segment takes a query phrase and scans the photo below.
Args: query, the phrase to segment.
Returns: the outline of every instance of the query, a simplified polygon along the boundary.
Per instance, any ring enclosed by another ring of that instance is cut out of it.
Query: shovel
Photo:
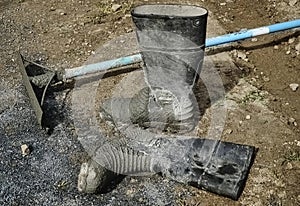
[[[65,82],[70,79],[81,76],[92,74],[98,72],[103,72],[108,71],[112,69],[120,67],[124,67],[141,62],[142,60],[141,54],[136,54],[115,59],[92,64],[86,65],[65,70],[61,72],[55,72],[50,70],[43,66],[33,62],[27,60],[23,58],[19,52],[16,55],[18,65],[22,75],[23,81],[30,99],[30,103],[35,111],[38,124],[42,126],[43,111],[41,107],[43,103],[46,92],[52,80],[56,77],[57,80]],[[262,35],[296,28],[300,27],[300,19],[284,22],[271,25],[248,30],[243,30],[239,32],[228,34],[223,35],[216,37],[206,39],[205,43],[205,47],[211,47],[242,40]],[[35,91],[32,85],[35,85],[41,89],[42,89],[42,94],[39,100],[36,95]],[[34,66],[26,68],[24,63]]]

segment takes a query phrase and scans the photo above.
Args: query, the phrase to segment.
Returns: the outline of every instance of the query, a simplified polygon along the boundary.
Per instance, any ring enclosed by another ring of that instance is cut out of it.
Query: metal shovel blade
[[[32,71],[28,71],[30,67],[25,67],[23,58],[19,52],[17,52],[15,56],[16,56],[16,61],[20,70],[25,88],[26,88],[29,99],[33,109],[34,109],[37,121],[37,122],[41,128],[42,126],[43,112],[42,107],[45,95],[48,87],[55,75],[55,72],[39,67],[38,69],[34,70],[31,66]],[[34,87],[38,87],[42,91],[39,100],[36,93],[34,89]],[[36,85],[32,84],[33,80],[40,83],[40,85]],[[38,76],[43,77],[44,75],[44,78],[39,78]],[[36,64],[35,67],[38,67]]]

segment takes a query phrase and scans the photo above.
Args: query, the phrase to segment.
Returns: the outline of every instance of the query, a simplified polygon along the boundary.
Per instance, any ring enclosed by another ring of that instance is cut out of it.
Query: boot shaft
[[[132,12],[133,20],[136,26],[136,32],[143,59],[145,66],[144,68],[146,80],[150,87],[159,87],[174,92],[172,88],[183,89],[189,88],[193,86],[201,69],[204,55],[205,40],[206,34],[207,14],[207,10],[201,7],[182,5],[144,5],[135,8]]]

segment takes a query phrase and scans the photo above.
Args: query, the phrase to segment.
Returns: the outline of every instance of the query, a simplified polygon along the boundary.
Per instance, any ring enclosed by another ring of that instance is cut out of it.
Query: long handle
[[[286,30],[300,27],[300,19],[296,19],[291,21],[280,23],[248,30],[245,30],[238,32],[224,35],[207,39],[206,40],[206,47],[210,47],[224,44],[257,36]],[[75,77],[93,73],[107,70],[118,67],[124,66],[141,62],[142,58],[141,54],[137,54],[128,56],[115,59],[101,62],[93,64],[85,65],[65,70],[63,77],[65,79],[69,79]]]

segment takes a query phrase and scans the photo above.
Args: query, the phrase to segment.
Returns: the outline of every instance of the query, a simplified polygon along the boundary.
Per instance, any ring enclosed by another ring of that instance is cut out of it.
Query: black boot
[[[196,6],[174,5],[143,5],[135,8],[132,12],[132,17],[137,29],[137,37],[144,63],[144,69],[145,79],[158,106],[162,110],[165,108],[172,108],[174,119],[173,125],[180,126],[179,133],[191,131],[198,123],[198,105],[192,90],[202,66],[204,53],[207,17],[208,14],[206,9]]]

